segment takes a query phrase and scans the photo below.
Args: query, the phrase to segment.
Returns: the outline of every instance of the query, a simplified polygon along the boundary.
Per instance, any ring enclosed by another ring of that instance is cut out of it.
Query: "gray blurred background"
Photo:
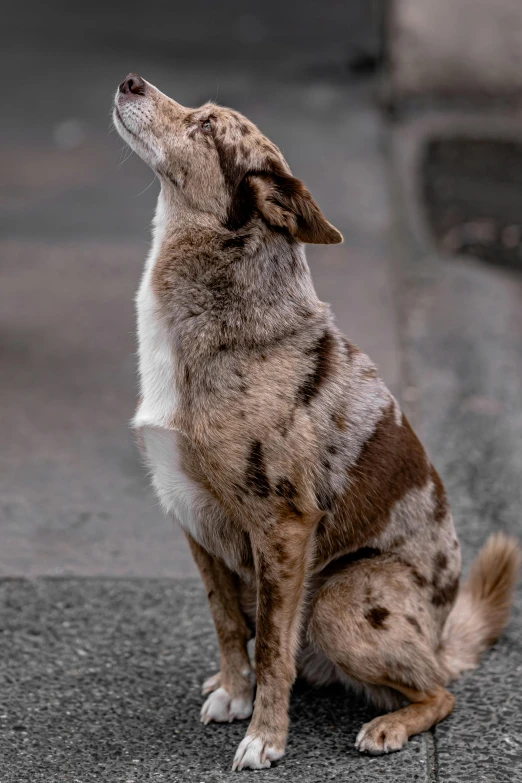
[[[143,5],[122,2],[81,5],[59,2],[12,5],[1,31],[9,107],[2,122],[2,284],[0,376],[2,380],[0,416],[2,433],[0,573],[177,575],[195,572],[181,533],[161,513],[151,492],[128,426],[137,395],[133,301],[146,251],[158,186],[148,168],[128,149],[109,125],[113,93],[128,71],[134,70],[185,105],[197,106],[211,98],[244,112],[283,148],[295,171],[311,188],[327,215],[348,237],[347,247],[310,251],[320,295],[332,302],[347,333],[374,354],[389,382],[397,383],[397,350],[385,234],[388,225],[383,172],[370,152],[379,134],[363,85],[353,90],[349,62],[380,55],[382,3],[328,3],[319,10],[315,3],[153,2]]]
[[[128,427],[137,395],[133,301],[147,249],[158,184],[110,127],[111,102],[118,83],[133,70],[187,106],[213,99],[242,111],[282,148],[296,176],[303,179],[327,216],[345,235],[343,246],[309,248],[308,256],[319,296],[331,303],[342,330],[376,361],[385,380],[400,399],[448,487],[466,565],[491,531],[501,529],[520,537],[522,498],[522,8],[519,0],[290,0],[286,2],[115,2],[80,4],[30,1],[6,6],[0,28],[3,98],[0,128],[0,655],[0,749],[4,761],[1,783],[85,781],[228,781],[230,763],[243,726],[201,728],[197,722],[200,680],[217,667],[217,654],[202,589],[178,526],[161,515]],[[366,760],[353,751],[353,739],[369,708],[348,702],[342,693],[295,691],[288,758],[263,779],[399,781],[514,781],[522,779],[521,616],[518,599],[511,626],[478,672],[456,685],[457,709],[453,717],[391,758]]]

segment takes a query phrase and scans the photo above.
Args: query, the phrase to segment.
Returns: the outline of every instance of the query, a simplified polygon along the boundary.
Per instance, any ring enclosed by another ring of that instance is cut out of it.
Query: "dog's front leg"
[[[295,658],[298,641],[305,580],[310,554],[313,528],[305,523],[299,524],[286,524],[282,522],[273,527],[268,534],[251,537],[256,570],[257,592],[257,605],[255,659],[257,686],[254,713],[246,735],[237,750],[232,770],[269,768],[272,761],[280,759],[284,754],[288,730],[288,711],[290,690],[295,677]]]
[[[203,695],[210,693],[201,710],[201,721],[206,724],[212,721],[227,722],[249,718],[252,714],[254,678],[247,649],[247,644],[250,634],[240,605],[237,586],[237,577],[220,561],[212,556],[187,534],[187,538],[195,561],[198,567],[206,590],[219,644],[220,656],[220,673],[204,682]]]

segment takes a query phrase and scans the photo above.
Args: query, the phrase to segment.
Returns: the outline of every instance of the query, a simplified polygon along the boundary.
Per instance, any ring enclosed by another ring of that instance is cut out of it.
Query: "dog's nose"
[[[129,73],[125,79],[119,86],[120,93],[127,94],[136,94],[143,95],[145,91],[145,81],[138,75],[134,73]]]

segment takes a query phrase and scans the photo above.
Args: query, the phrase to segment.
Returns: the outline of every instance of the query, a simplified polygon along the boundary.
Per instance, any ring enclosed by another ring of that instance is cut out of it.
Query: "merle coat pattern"
[[[460,671],[476,665],[480,652],[499,634],[506,621],[519,557],[516,543],[501,536],[493,537],[481,553],[459,593],[460,551],[442,482],[371,360],[339,332],[328,306],[318,300],[306,262],[304,243],[338,243],[342,235],[326,220],[304,185],[293,177],[279,149],[240,113],[211,104],[192,110],[178,104],[133,73],[121,84],[115,98],[114,123],[124,139],[156,172],[161,184],[152,245],[137,298],[141,396],[133,423],[161,503],[182,524],[206,588],[220,648],[221,671],[204,682],[203,722],[252,718],[234,759],[234,769],[266,767],[283,756],[288,728],[288,699],[296,673],[315,683],[339,681],[363,691],[391,712],[363,726],[356,743],[359,750],[378,754],[402,748],[408,738],[450,714],[454,700],[445,687]],[[255,678],[246,645],[252,634],[255,638]]]

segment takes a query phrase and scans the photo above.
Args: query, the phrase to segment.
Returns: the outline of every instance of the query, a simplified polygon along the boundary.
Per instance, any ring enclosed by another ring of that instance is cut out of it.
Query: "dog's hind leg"
[[[455,700],[452,694],[442,687],[430,693],[419,692],[396,683],[383,681],[381,685],[386,685],[398,691],[412,703],[403,708],[376,718],[368,723],[363,725],[356,738],[356,748],[361,751],[365,751],[375,755],[402,749],[410,737],[427,730],[450,714],[453,709]]]
[[[410,736],[422,732],[448,715],[453,710],[454,698],[445,688],[449,678],[436,653],[439,644],[440,624],[434,615],[429,585],[419,586],[414,569],[392,556],[383,555],[353,563],[329,577],[313,598],[308,629],[308,641],[324,652],[347,677],[369,686],[368,693],[372,698],[381,689],[388,694],[396,693],[398,705],[408,699],[409,705],[374,720],[362,727],[355,744],[359,750],[377,754],[402,749]]]

